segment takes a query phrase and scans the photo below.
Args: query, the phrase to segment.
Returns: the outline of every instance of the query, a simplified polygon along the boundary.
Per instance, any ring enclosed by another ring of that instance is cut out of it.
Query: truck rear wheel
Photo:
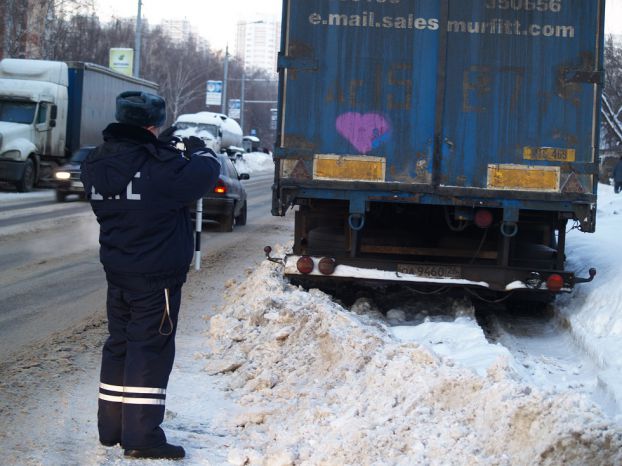
[[[25,168],[21,180],[17,181],[15,185],[19,192],[28,192],[32,191],[35,183],[36,173],[35,166],[34,162],[32,158],[28,158],[25,163]]]

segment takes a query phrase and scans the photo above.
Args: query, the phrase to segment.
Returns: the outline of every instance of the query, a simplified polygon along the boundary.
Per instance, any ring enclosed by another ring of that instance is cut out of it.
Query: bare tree
[[[609,131],[609,136],[615,140],[615,145],[622,147],[622,107],[617,110],[617,113],[612,107],[606,94],[603,94],[602,99],[602,108],[601,113],[603,117],[604,123]]]
[[[3,7],[0,10],[0,18],[2,21],[2,44],[2,56],[7,57],[17,57],[24,54],[25,50],[25,44],[28,31],[27,28],[27,22],[28,0],[5,0]]]
[[[85,61],[107,66],[110,47],[134,47],[135,22],[132,18],[102,23],[94,13],[92,0],[0,0],[6,3],[6,8],[0,9],[0,33],[8,28],[23,33],[24,39],[20,42],[16,33],[12,33],[8,55],[17,57],[21,53],[26,54],[25,42],[35,21],[19,13],[29,10],[23,6],[35,1],[40,8],[39,27],[41,40],[38,44],[38,55],[30,54],[27,58],[42,58],[64,61]],[[166,99],[169,110],[168,124],[172,123],[181,113],[193,113],[206,110],[205,99],[207,80],[219,80],[223,78],[224,57],[222,52],[213,52],[209,46],[192,34],[181,41],[174,41],[159,27],[152,27],[144,20],[141,77],[159,84],[161,95]],[[245,98],[252,101],[276,101],[276,83],[270,80],[265,72],[247,70]],[[263,139],[270,140],[269,131],[271,104],[253,104],[246,107],[245,116],[248,128],[254,128]],[[231,60],[229,66],[229,99],[241,98],[241,88],[242,64],[237,60]]]
[[[602,110],[604,138],[607,144],[614,147],[622,147],[622,48],[616,45],[612,37],[609,37],[605,49],[605,87],[602,102]]]
[[[192,102],[200,96],[202,92],[202,77],[197,74],[194,70],[181,66],[179,67],[167,67],[164,75],[164,79],[161,83],[162,94],[166,101],[169,112],[170,119],[174,121],[185,108]]]

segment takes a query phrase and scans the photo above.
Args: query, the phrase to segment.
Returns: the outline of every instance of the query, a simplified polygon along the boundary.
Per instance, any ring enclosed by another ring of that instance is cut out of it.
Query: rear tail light
[[[219,179],[215,188],[214,187],[214,192],[218,194],[224,194],[227,192],[227,188],[223,181],[220,179]]]
[[[308,256],[301,256],[297,261],[297,268],[300,273],[305,274],[309,274],[313,271],[314,267],[314,262],[312,258]]]
[[[318,268],[320,272],[324,275],[330,275],[334,273],[336,264],[334,259],[326,257],[324,257],[319,261]]]
[[[556,293],[561,291],[564,286],[564,280],[562,276],[557,274],[553,274],[548,277],[548,278],[546,282],[547,287],[549,291]]]
[[[489,228],[492,224],[493,220],[493,216],[491,211],[486,209],[478,209],[475,215],[474,222],[476,226],[482,229]]]

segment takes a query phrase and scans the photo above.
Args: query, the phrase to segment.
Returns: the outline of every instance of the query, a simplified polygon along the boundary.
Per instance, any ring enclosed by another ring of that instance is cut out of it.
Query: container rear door
[[[594,82],[598,80],[599,62],[603,0],[450,0],[448,12],[446,66],[442,152],[437,181],[439,185],[477,188],[559,192],[593,193],[593,178],[589,173],[593,166],[597,112],[595,104],[599,98]]]
[[[591,173],[593,169],[598,95],[594,81],[598,80],[602,14],[605,0],[290,0],[286,2],[285,54],[281,108],[281,143],[289,159],[280,164],[283,178],[373,181],[498,190],[591,193],[595,188]]]
[[[280,64],[285,68],[281,112],[281,147],[286,148],[288,154],[311,154],[315,159],[299,159],[293,155],[282,164],[282,177],[358,181],[378,181],[428,184],[432,182],[432,165],[434,150],[435,114],[440,30],[438,1],[374,0],[288,0],[287,4],[285,47],[287,62]]]

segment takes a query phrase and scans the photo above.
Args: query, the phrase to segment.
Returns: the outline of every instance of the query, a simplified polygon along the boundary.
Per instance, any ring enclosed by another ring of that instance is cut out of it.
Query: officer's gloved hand
[[[158,141],[165,143],[173,143],[175,140],[174,134],[177,130],[177,126],[172,126],[162,131],[158,137]]]
[[[191,136],[182,139],[185,147],[186,156],[189,156],[198,152],[204,151],[207,148],[203,140],[195,136]]]

